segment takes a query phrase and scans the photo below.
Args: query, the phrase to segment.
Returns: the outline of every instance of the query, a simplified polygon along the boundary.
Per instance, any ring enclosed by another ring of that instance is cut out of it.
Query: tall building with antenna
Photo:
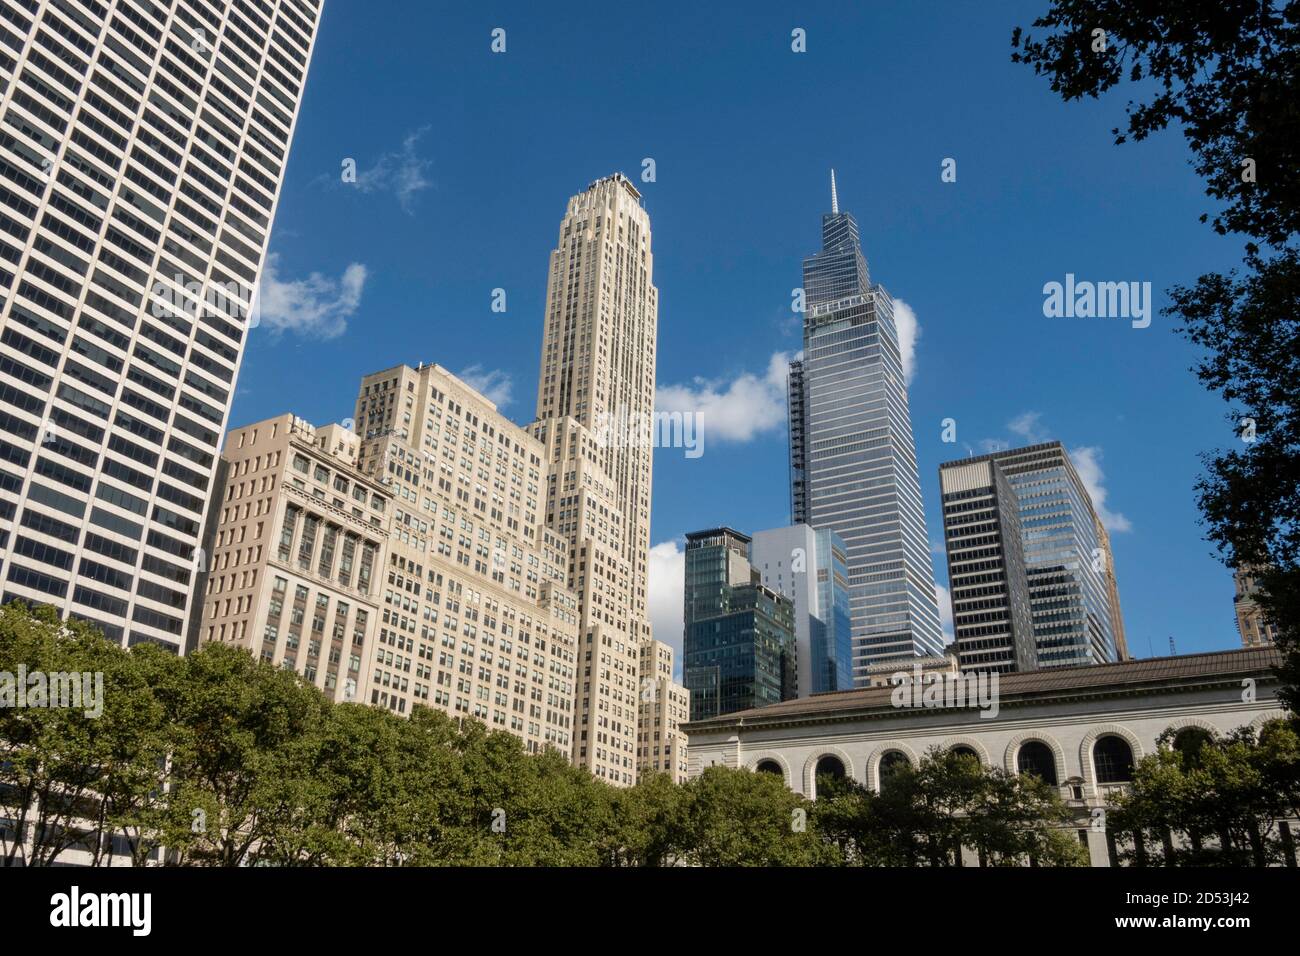
[[[848,562],[854,681],[865,684],[867,667],[883,661],[942,654],[944,646],[923,509],[905,379],[891,296],[881,285],[872,285],[855,217],[839,209],[837,183],[831,171],[831,212],[822,216],[822,249],[803,261],[804,325],[803,358],[791,365],[789,379],[792,521],[836,531],[846,544]]]

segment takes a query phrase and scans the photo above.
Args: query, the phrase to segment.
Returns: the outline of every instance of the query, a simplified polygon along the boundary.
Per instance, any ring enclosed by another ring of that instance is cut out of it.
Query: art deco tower
[[[617,174],[598,180],[569,201],[550,263],[536,418],[529,429],[544,444],[550,469],[544,509],[547,526],[569,542],[568,585],[580,596],[579,673],[573,758],[599,777],[624,786],[635,783],[640,644],[649,637],[647,597],[652,448],[638,428],[609,427],[610,423],[648,422],[653,412],[657,307],[649,221],[638,191],[624,175]]]
[[[832,173],[832,211],[822,218],[822,250],[803,261],[805,306],[803,359],[790,367],[792,522],[837,531],[847,546],[854,677],[860,684],[867,666],[887,660],[942,653],[943,646],[929,545],[925,525],[905,381],[891,297],[882,287],[871,283],[854,216],[840,212]]]
[[[201,528],[243,351],[254,320],[250,305],[261,273],[318,24],[322,0],[73,3],[62,0],[6,1],[0,4],[0,396],[0,597],[45,604],[98,625],[109,638],[131,644],[150,640],[178,650],[190,615]]]

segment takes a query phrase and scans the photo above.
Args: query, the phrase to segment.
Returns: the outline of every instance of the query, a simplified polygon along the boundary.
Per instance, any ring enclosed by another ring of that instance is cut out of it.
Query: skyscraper
[[[1015,492],[995,461],[986,459],[952,461],[939,467],[950,597],[952,604],[955,645],[961,671],[1025,671],[1037,668],[1036,646],[1018,503]]]
[[[942,654],[943,646],[929,545],[925,525],[905,381],[892,301],[883,287],[871,283],[854,216],[840,211],[832,172],[832,211],[822,217],[822,249],[803,261],[804,331],[802,360],[790,366],[792,523],[835,530],[845,542],[848,559],[855,682],[863,683],[865,667],[884,660]]]
[[[1065,449],[1056,441],[961,460],[951,465],[971,467],[984,462],[993,462],[1015,492],[1039,668],[1112,662],[1121,658],[1115,623],[1120,613],[1108,538],[1087,491]]]
[[[794,606],[795,638],[797,653],[797,696],[853,689],[851,626],[849,608],[847,554],[843,540],[831,529],[814,529],[806,525],[755,532],[751,545],[751,563],[765,585],[790,599]]]
[[[793,601],[762,583],[760,573],[750,562],[750,538],[727,527],[686,534],[684,614],[684,683],[690,694],[690,720],[695,721],[791,699],[797,695],[797,658]]]
[[[516,734],[530,751],[551,748],[571,752],[577,661],[577,600],[564,583],[568,556],[566,541],[542,523],[541,503],[547,472],[542,445],[498,411],[494,404],[441,366],[421,364],[418,368],[401,365],[362,377],[354,415],[362,438],[359,458],[362,471],[375,477],[392,497],[382,594],[377,592],[381,613],[369,679],[358,699],[403,715],[421,704]],[[309,585],[331,583],[328,562],[286,568]],[[322,527],[342,523],[326,511],[322,515]],[[321,503],[308,499],[306,513],[321,512]],[[324,479],[306,485],[313,498]]]
[[[621,173],[598,180],[570,199],[550,261],[536,416],[529,428],[544,447],[549,472],[545,498],[545,525],[567,542],[567,584],[578,594],[580,674],[573,752],[575,762],[614,784],[635,783],[640,644],[650,638],[647,605],[652,446],[639,428],[610,427],[610,422],[648,422],[653,413],[657,306],[649,219],[637,188]]]
[[[105,4],[28,0],[0,5],[0,289],[0,553],[4,598],[44,603],[97,624],[109,638],[131,644],[150,640],[178,650],[190,612],[201,527],[267,246],[320,15],[320,0]]]
[[[1256,578],[1257,571],[1252,567],[1234,569],[1234,612],[1238,631],[1243,647],[1258,647],[1276,644],[1277,632],[1273,624],[1265,618],[1256,598],[1259,588]]]

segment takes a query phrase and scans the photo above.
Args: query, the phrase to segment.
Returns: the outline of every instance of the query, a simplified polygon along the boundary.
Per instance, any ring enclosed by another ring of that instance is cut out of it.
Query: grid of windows
[[[854,217],[837,211],[822,217],[822,250],[803,261],[804,347],[802,360],[791,367],[791,414],[800,416],[791,426],[793,522],[836,531],[845,543],[849,576],[854,680],[863,684],[868,666],[887,660],[943,654],[943,646],[929,545],[925,527],[905,380],[891,297],[880,285],[872,285]]]
[[[205,501],[240,359],[320,11],[320,0],[182,0],[166,5],[148,0],[18,0],[0,5],[0,405],[0,478],[18,503],[0,518],[5,597],[23,597],[100,621],[131,644],[147,639],[177,647],[187,617]]]

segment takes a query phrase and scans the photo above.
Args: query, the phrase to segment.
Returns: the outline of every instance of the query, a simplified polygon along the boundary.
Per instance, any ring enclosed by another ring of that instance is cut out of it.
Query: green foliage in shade
[[[1056,790],[1035,777],[1013,775],[1000,768],[982,766],[975,757],[934,748],[921,762],[920,768],[901,766],[891,774],[878,795],[854,781],[836,781],[831,789],[818,788],[822,796],[813,808],[817,831],[836,847],[846,865],[956,867],[959,846],[973,851],[989,865],[1087,866],[1087,857],[1071,830],[1062,828],[1072,818]]]
[[[1208,195],[1222,205],[1211,223],[1216,232],[1246,236],[1244,275],[1212,273],[1170,291],[1171,304],[1162,312],[1178,321],[1177,332],[1204,351],[1193,371],[1204,386],[1230,403],[1225,440],[1229,447],[1204,454],[1206,472],[1194,487],[1209,539],[1229,566],[1256,568],[1261,610],[1276,629],[1284,656],[1282,700],[1292,712],[1300,712],[1300,256],[1295,243],[1300,210],[1300,0],[1054,0],[1027,32],[1018,26],[1012,34],[1012,61],[1029,65],[1065,102],[1097,97],[1129,83],[1126,126],[1114,128],[1116,143],[1141,139],[1172,126],[1182,130]],[[1254,421],[1254,439],[1241,441],[1247,419]]]
[[[0,814],[35,840],[26,852],[9,836],[0,845],[0,863],[51,866],[73,848],[88,850],[97,865],[124,864],[105,850],[112,838],[125,843],[132,865],[246,866],[952,866],[962,845],[991,865],[1078,865],[1086,862],[1057,791],[1037,779],[982,766],[973,757],[934,750],[916,767],[898,767],[878,795],[851,780],[820,776],[816,803],[791,791],[777,775],[715,766],[680,786],[662,774],[647,774],[631,789],[612,788],[554,751],[530,755],[515,736],[420,707],[408,719],[360,704],[334,704],[293,672],[268,666],[239,649],[213,643],[182,659],[148,643],[124,651],[86,625],[14,603],[0,609],[0,671],[97,672],[104,674],[104,710],[98,720],[69,709],[0,708]],[[1293,730],[1270,728],[1261,736],[1203,748],[1192,770],[1163,753],[1141,765],[1133,799],[1115,811],[1133,830],[1172,826],[1232,833],[1240,846],[1254,819],[1271,840],[1267,814],[1300,810],[1300,748]]]
[[[1138,763],[1132,788],[1116,797],[1106,819],[1109,827],[1142,834],[1144,865],[1229,867],[1280,865],[1287,850],[1275,821],[1300,816],[1300,742],[1294,724],[1278,719],[1267,724],[1258,732],[1248,727],[1222,737],[1192,730],[1166,731],[1156,752]],[[1136,847],[1123,852],[1127,860],[1138,863]]]

